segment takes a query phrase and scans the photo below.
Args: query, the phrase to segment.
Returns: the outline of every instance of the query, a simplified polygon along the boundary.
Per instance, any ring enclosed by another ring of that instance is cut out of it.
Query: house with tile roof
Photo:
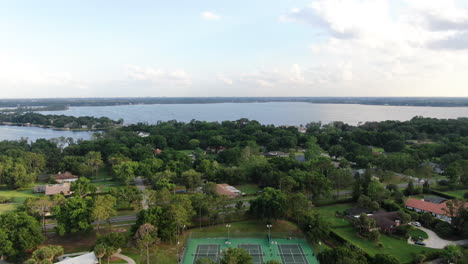
[[[447,206],[447,202],[451,201],[450,200],[441,202],[442,203],[436,203],[429,201],[416,199],[414,198],[409,198],[406,202],[405,207],[411,210],[413,210],[417,212],[427,212],[439,219],[450,223],[455,215],[451,215]],[[468,208],[468,203],[465,203],[464,207]]]
[[[229,197],[230,198],[235,198],[241,195],[241,191],[240,191],[236,188],[227,184],[217,184],[216,187],[216,192],[220,195],[224,195]]]
[[[56,175],[55,176],[55,181],[59,183],[69,182],[73,182],[77,180],[78,180],[78,176],[74,175],[73,174],[69,172],[61,173],[60,172]]]

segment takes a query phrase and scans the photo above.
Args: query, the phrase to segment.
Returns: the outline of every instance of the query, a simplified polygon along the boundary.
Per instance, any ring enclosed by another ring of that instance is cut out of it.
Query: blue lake
[[[354,125],[370,121],[398,120],[402,121],[411,119],[415,116],[420,116],[438,118],[449,118],[468,117],[468,107],[423,107],[401,106],[382,106],[347,104],[328,104],[290,103],[230,103],[208,104],[173,104],[106,106],[102,107],[73,107],[64,111],[40,112],[44,114],[49,114],[77,116],[93,116],[98,117],[105,116],[116,120],[122,118],[128,124],[143,122],[153,124],[159,121],[175,120],[187,122],[193,119],[197,120],[212,121],[237,120],[241,118],[246,118],[259,121],[263,124],[284,125],[305,125],[310,122],[320,121],[324,123],[339,121]],[[0,140],[7,139],[11,140],[26,137],[33,140],[38,138],[69,137],[89,139],[92,133],[84,132],[58,131],[29,127],[0,127]]]

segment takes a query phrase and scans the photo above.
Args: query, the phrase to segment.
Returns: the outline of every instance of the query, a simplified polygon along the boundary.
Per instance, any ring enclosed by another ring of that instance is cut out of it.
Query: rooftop
[[[73,179],[78,178],[78,176],[71,174],[73,173],[68,172],[60,173],[60,172],[56,175],[56,179]]]

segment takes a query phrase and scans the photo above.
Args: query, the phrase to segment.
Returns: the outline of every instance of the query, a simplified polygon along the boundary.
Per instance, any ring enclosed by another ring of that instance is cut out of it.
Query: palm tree
[[[101,264],[101,260],[106,254],[106,246],[103,244],[99,244],[94,247],[94,252],[99,261],[99,264]]]

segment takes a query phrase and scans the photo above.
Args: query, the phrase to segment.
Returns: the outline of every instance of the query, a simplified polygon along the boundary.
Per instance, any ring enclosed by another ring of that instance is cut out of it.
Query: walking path
[[[426,247],[440,249],[442,249],[448,245],[459,245],[459,246],[468,244],[468,239],[464,240],[453,241],[447,240],[441,238],[434,232],[433,231],[423,227],[416,227],[423,231],[427,233],[428,237],[429,238],[422,241],[426,244]],[[413,244],[410,237],[408,241],[408,243]]]
[[[123,255],[119,253],[115,254],[111,257],[115,257],[121,259],[125,261],[129,264],[136,264],[136,262],[134,260],[127,256]]]

